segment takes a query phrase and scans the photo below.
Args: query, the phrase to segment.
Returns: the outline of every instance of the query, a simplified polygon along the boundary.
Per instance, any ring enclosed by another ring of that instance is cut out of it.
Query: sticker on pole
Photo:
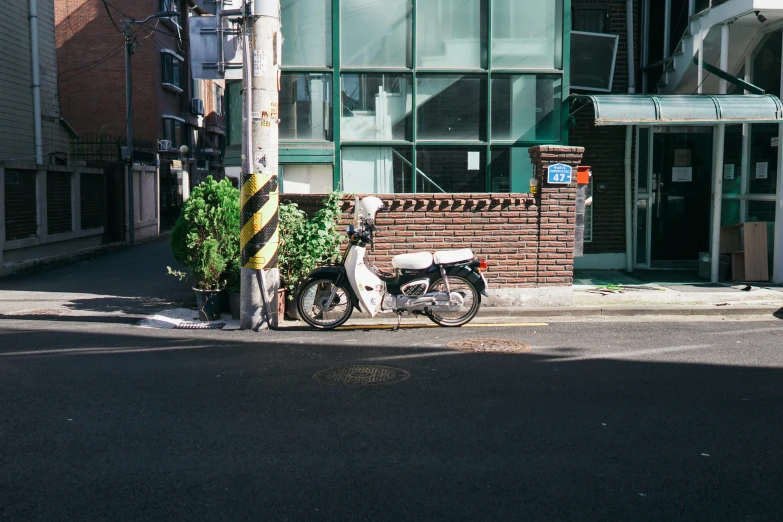
[[[253,77],[266,77],[268,74],[268,54],[266,50],[254,50],[253,55]]]
[[[572,167],[564,164],[554,164],[547,167],[547,182],[550,184],[569,184],[572,180]]]

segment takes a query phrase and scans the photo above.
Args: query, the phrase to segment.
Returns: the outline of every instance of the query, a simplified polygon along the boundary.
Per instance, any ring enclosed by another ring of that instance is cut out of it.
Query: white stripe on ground
[[[774,327],[772,328],[763,328],[740,330],[725,331],[715,332],[707,332],[708,334],[713,335],[741,335],[757,333],[764,332],[783,332],[783,327]]]
[[[441,356],[448,355],[457,355],[467,353],[456,350],[447,350],[449,351],[427,352],[417,353],[402,355],[377,357],[366,359],[372,361],[378,361],[399,360],[420,358]]]
[[[631,351],[604,353],[596,353],[588,355],[562,358],[550,359],[544,362],[556,363],[563,362],[599,359],[617,359],[638,357],[650,355],[657,355],[667,353],[681,352],[712,347],[711,343],[699,345],[675,346],[651,349]]]
[[[175,346],[151,348],[122,347],[70,348],[65,349],[35,350],[8,352],[0,352],[0,357],[42,356],[61,355],[102,355],[125,354],[157,352],[188,350],[208,348],[216,348],[216,345],[192,345],[190,346]],[[226,348],[226,346],[222,346],[219,348]]]

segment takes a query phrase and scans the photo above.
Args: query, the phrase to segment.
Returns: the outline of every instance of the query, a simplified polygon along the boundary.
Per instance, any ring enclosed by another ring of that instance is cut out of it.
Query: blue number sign
[[[548,167],[548,175],[547,180],[549,184],[569,184],[572,180],[572,167],[564,164],[553,164]]]

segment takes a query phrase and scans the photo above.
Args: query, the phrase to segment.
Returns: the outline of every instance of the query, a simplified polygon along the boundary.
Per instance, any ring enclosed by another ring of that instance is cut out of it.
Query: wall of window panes
[[[568,90],[564,74],[564,20],[570,9],[570,0],[282,0],[283,45],[280,102],[280,146],[295,145],[298,150],[334,145],[334,188],[360,193],[469,192],[528,192],[532,167],[527,149],[535,144],[564,143],[567,135],[562,110]]]

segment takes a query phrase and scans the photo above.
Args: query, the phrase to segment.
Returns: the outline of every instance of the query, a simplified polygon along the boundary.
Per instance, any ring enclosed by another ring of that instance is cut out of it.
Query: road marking
[[[523,323],[478,323],[465,325],[461,328],[479,328],[502,327],[518,327],[549,326],[549,323],[531,323],[533,322]],[[356,330],[379,329],[390,329],[395,325],[389,324],[375,324],[373,325],[356,325],[340,326],[335,330]],[[399,328],[403,329],[432,328],[439,328],[438,324],[401,324]]]
[[[547,360],[546,362],[554,363],[585,360],[600,359],[611,359],[635,357],[640,356],[679,352],[708,348],[712,346],[711,344],[676,346],[652,349],[641,350],[620,352],[604,353],[599,353],[581,356],[561,358],[555,358]]]
[[[386,356],[377,357],[366,359],[370,361],[382,361],[397,360],[410,359],[451,355],[458,355],[466,353],[454,350],[450,350],[446,351],[428,352],[402,355]]]
[[[40,356],[57,355],[103,355],[126,354],[156,352],[174,351],[198,349],[209,348],[216,348],[216,345],[192,345],[190,346],[176,346],[147,348],[125,347],[68,348],[64,349],[38,350],[33,350],[10,352],[0,352],[0,357]],[[225,349],[225,346],[220,347]]]
[[[742,330],[725,331],[717,332],[707,332],[708,334],[713,335],[740,335],[757,333],[762,332],[783,332],[783,327],[774,327],[772,328],[762,328]]]

